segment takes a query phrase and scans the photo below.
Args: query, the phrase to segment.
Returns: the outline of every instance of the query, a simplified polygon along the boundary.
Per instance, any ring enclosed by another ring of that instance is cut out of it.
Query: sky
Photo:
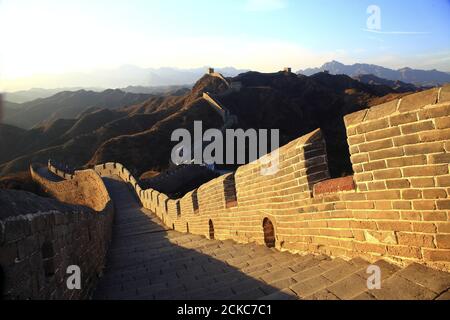
[[[19,89],[21,82],[47,74],[62,74],[70,72],[87,72],[103,68],[117,68],[123,65],[134,65],[142,67],[165,67],[192,68],[206,66],[223,67],[227,66],[262,71],[277,71],[289,65],[294,70],[319,66],[328,61],[335,60],[349,64],[360,62],[378,64],[393,68],[409,67],[450,71],[450,0],[328,0],[113,0],[0,0],[0,88]]]

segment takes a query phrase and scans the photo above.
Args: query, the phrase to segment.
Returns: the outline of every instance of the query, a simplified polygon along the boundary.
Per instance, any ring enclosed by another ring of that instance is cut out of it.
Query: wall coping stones
[[[362,122],[377,120],[392,115],[405,113],[418,110],[430,105],[437,105],[435,104],[446,102],[450,100],[450,84],[439,88],[435,88],[405,96],[403,98],[397,99],[366,109],[349,114],[344,117],[344,121],[347,128],[358,125]]]

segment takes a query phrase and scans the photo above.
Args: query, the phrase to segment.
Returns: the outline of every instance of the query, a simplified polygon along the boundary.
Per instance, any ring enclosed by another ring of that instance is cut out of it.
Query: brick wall
[[[226,118],[226,110],[213,98],[212,98],[210,94],[206,92],[204,92],[203,95],[203,99],[205,99],[212,107],[222,118],[225,122]]]
[[[51,181],[39,175],[36,169],[32,165],[30,168],[32,178],[38,183],[45,192],[62,202],[72,204],[83,205],[91,208],[97,211],[102,211],[107,203],[110,201],[109,195],[100,176],[93,170],[88,170],[78,171],[73,175],[66,174],[60,170],[55,168],[49,163],[49,170],[52,172],[57,172],[57,175],[68,180],[56,181]]]
[[[135,189],[144,206],[157,214],[166,225],[180,231],[210,236],[210,220],[214,227],[214,238],[219,239],[233,239],[239,242],[254,242],[265,244],[263,221],[269,219],[275,231],[275,246],[279,249],[297,252],[312,252],[350,258],[359,256],[372,261],[382,258],[402,264],[414,261],[449,271],[450,253],[450,224],[449,220],[450,200],[449,152],[450,148],[450,86],[426,91],[346,116],[345,120],[354,173],[354,182],[347,178],[336,181],[324,181],[329,179],[325,144],[319,129],[292,142],[278,150],[280,156],[279,171],[271,176],[261,175],[262,163],[256,162],[240,167],[234,174],[222,176],[207,183],[180,199],[174,200],[155,190],[142,190],[126,168],[119,164],[110,163],[94,168],[101,175],[118,174]],[[198,211],[194,206],[195,196],[198,202]]]
[[[111,237],[113,214],[113,207],[106,189],[100,178],[94,171],[76,172],[72,181],[51,182],[38,175],[35,170],[31,169],[33,178],[45,189],[51,194],[62,201],[74,204],[83,204],[88,206],[73,206],[61,205],[61,209],[45,212],[37,212],[32,211],[28,214],[10,217],[0,221],[0,266],[4,273],[5,283],[2,294],[4,299],[81,299],[88,298],[96,284],[97,279],[103,268],[108,247]],[[81,290],[68,290],[66,282],[69,275],[65,273],[69,265],[78,265],[81,270]]]

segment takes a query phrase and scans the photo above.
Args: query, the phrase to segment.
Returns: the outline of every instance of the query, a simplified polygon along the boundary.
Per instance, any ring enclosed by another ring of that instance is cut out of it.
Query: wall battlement
[[[64,177],[71,180],[54,181],[39,174],[39,168],[31,166],[30,170],[33,178],[48,193],[64,203],[75,204],[71,206],[55,202],[51,205],[56,208],[37,212],[24,204],[22,210],[27,213],[0,220],[0,267],[4,271],[5,282],[2,294],[4,299],[84,299],[89,298],[103,269],[111,237],[114,208],[102,179],[92,170],[87,170],[69,175],[58,172]],[[67,268],[71,265],[76,265],[80,267],[81,275],[81,290],[69,290],[66,283],[67,277]],[[43,207],[49,200],[35,196],[37,202],[42,201]]]
[[[145,208],[150,209],[168,226],[182,232],[188,232],[218,239],[232,239],[239,242],[256,242],[295,252],[311,252],[349,258],[362,257],[372,261],[382,258],[401,264],[418,262],[449,271],[450,255],[450,176],[449,172],[450,142],[450,86],[419,93],[346,116],[345,120],[354,173],[354,185],[349,177],[337,183],[334,189],[320,184],[329,178],[325,143],[319,129],[279,149],[279,171],[271,176],[260,175],[263,163],[259,161],[240,167],[236,172],[219,177],[178,199],[173,199],[153,189],[143,190],[128,170],[119,163],[109,163],[94,167],[100,176],[117,175],[133,187]]]
[[[229,82],[221,73],[215,72],[213,68],[209,68],[207,74],[213,77],[215,77],[220,79],[228,86],[226,87],[230,87],[230,83]]]

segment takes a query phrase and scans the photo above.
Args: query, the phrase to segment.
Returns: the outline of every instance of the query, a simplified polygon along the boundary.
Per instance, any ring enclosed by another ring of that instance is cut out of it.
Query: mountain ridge
[[[15,141],[8,156],[4,154],[0,166],[0,175],[6,175],[26,170],[31,162],[46,163],[48,159],[62,162],[72,167],[80,168],[110,161],[120,162],[140,174],[150,171],[165,171],[170,164],[170,152],[175,142],[170,141],[171,132],[179,128],[185,128],[192,132],[194,120],[204,121],[204,129],[223,127],[223,120],[203,98],[203,92],[210,92],[237,117],[236,128],[280,129],[281,145],[318,127],[322,128],[328,142],[328,151],[330,155],[330,168],[334,176],[348,174],[351,170],[342,116],[363,109],[374,103],[382,103],[396,98],[403,94],[388,86],[366,84],[347,76],[322,73],[309,77],[286,72],[267,73],[247,72],[226,80],[235,83],[239,81],[242,85],[240,89],[230,91],[227,83],[217,77],[203,75],[187,93],[181,96],[150,95],[145,101],[114,108],[95,107],[91,104],[77,109],[76,116],[70,119],[47,119],[31,130],[7,129],[6,141]],[[65,103],[67,96],[86,93],[82,92],[60,93],[49,99]],[[106,90],[106,95],[125,95],[119,90]]]
[[[365,74],[370,74],[388,80],[405,82],[420,86],[438,86],[450,82],[450,75],[449,73],[436,70],[422,70],[406,67],[395,70],[373,64],[358,63],[350,65],[346,65],[334,60],[324,64],[320,67],[316,68],[308,68],[303,70],[299,70],[297,73],[309,76],[319,72],[327,71],[332,74],[345,74],[351,77],[354,77]]]

